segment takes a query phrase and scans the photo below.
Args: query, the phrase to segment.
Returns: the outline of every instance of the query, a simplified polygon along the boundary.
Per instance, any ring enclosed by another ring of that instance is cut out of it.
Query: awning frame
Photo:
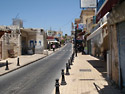
[[[106,22],[97,29],[93,32],[87,37],[87,41],[91,39],[103,31],[101,29],[108,23]]]

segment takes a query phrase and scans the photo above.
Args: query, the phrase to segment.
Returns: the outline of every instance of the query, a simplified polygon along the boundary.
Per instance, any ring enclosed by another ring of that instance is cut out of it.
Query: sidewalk
[[[48,51],[48,55],[47,55],[46,51],[44,54],[40,54],[28,55],[23,55],[19,56],[20,66],[17,66],[17,57],[15,58],[8,58],[8,59],[0,61],[0,76],[1,76],[8,73],[20,68],[25,66],[38,60],[43,58],[53,53],[52,49],[51,51]],[[8,60],[8,62],[9,70],[5,70],[6,66],[5,67],[6,61],[7,60]],[[56,49],[56,51],[58,50],[60,49]]]
[[[103,62],[89,55],[81,55],[81,53],[78,53],[78,56],[74,58],[73,66],[71,66],[71,70],[69,70],[70,74],[69,76],[65,76],[65,78],[67,85],[62,86],[61,84],[60,86],[60,94],[122,94],[119,92],[121,91],[112,87],[110,83],[106,80],[106,64]],[[53,94],[55,94],[55,90],[54,88]],[[61,77],[60,80],[59,82],[61,82]]]

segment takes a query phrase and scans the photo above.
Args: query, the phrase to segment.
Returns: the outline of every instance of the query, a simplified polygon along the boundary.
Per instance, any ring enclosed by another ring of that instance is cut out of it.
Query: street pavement
[[[0,76],[1,76],[8,73],[20,68],[32,63],[35,61],[39,60],[53,53],[53,52],[51,49],[50,51],[46,50],[46,52],[45,50],[43,54],[38,54],[28,55],[24,55],[18,56],[19,58],[19,62],[20,66],[17,66],[17,57],[15,58],[8,58],[4,60],[1,60],[0,63]],[[6,66],[5,66],[7,59],[8,61],[9,66],[8,64],[9,70],[5,70]],[[56,49],[56,51],[58,50],[60,49]]]
[[[65,76],[65,78],[67,85],[62,86],[61,84],[60,86],[60,94],[121,94],[120,90],[119,90],[113,86],[112,85],[107,79],[106,76],[106,64],[98,59],[92,56],[88,55],[82,55],[79,52],[77,57],[75,57],[72,67],[71,65],[71,70],[69,70],[70,74],[69,76]],[[0,61],[0,75],[2,79],[8,78],[9,77],[2,78],[2,76],[18,69],[25,66],[30,64],[41,59],[46,57],[47,56],[49,57],[52,53],[53,55],[53,51],[48,51],[48,56],[46,52],[46,50],[44,54],[40,54],[28,55],[19,56],[20,60],[20,66],[17,66],[17,58],[8,58],[8,59]],[[60,83],[61,81],[61,79],[59,73],[55,73],[59,75],[58,76],[52,75],[54,74],[50,75],[49,73],[45,75],[50,76],[46,78],[44,74],[42,74],[42,77],[33,79],[37,79],[33,82],[35,83],[36,80],[41,79],[41,80],[45,81],[45,83],[43,82],[42,82],[45,86],[46,87],[42,86],[40,87],[36,85],[35,84],[36,88],[40,88],[43,90],[48,86],[49,88],[46,88],[49,90],[50,88],[50,91],[54,88],[53,93],[51,94],[55,94],[55,90],[54,86],[55,80],[56,78],[54,77],[60,78]],[[12,85],[11,88],[14,87],[9,93],[1,93],[4,94],[28,94],[29,91],[25,92],[25,88],[24,91],[18,90],[21,91],[17,93],[17,90],[21,87],[18,87],[21,83],[19,80],[20,84],[16,87],[17,86]],[[61,50],[61,53],[61,54],[56,54],[58,55],[55,57],[59,56],[69,50],[65,49],[61,48],[62,49],[58,49],[54,52],[56,53],[56,51]],[[51,68],[49,64],[49,68],[52,69],[56,66],[58,68],[53,70],[53,72],[57,71],[57,69],[59,70],[61,75],[61,70],[54,62],[54,64]],[[5,64],[6,60],[8,60],[9,64],[9,70],[5,70]],[[54,85],[53,86],[54,87],[50,87],[46,83],[45,85],[46,81],[49,82],[49,80],[54,80],[53,81],[50,86]],[[40,94],[36,92],[39,91],[36,89],[38,91],[30,91],[30,94],[35,92],[35,94]],[[58,59],[52,58],[50,59],[52,60],[56,60]],[[47,94],[44,92],[40,93],[43,94]],[[31,75],[30,73],[28,77],[32,76]],[[7,87],[7,84],[6,83],[5,88]],[[10,78],[7,83],[11,80]],[[63,66],[64,68],[64,64],[60,66]],[[53,76],[53,79],[49,79],[50,78],[52,78]],[[0,81],[4,81],[5,80],[0,80]],[[14,79],[12,78],[14,81],[15,79],[14,77]],[[40,84],[39,82],[36,84]],[[66,56],[67,58],[69,57],[67,56]],[[44,69],[45,68],[41,69],[44,70]],[[48,69],[47,72],[49,72]],[[37,76],[39,75],[37,74],[36,74]],[[23,79],[24,80],[28,78]],[[0,82],[1,84],[3,83],[1,82]],[[61,61],[62,62],[64,59]],[[67,60],[66,58],[65,61]],[[22,77],[17,77],[20,78]],[[31,67],[30,69],[32,69]],[[24,68],[23,70],[25,70]],[[25,75],[24,73],[23,75]],[[34,72],[35,74],[35,71]]]
[[[70,75],[68,76],[65,75],[65,80],[67,84],[68,85],[60,85],[60,94],[121,94],[120,90],[119,90],[110,83],[111,82],[107,80],[106,75],[106,63],[92,56],[88,55],[83,55],[80,53],[79,52],[77,57],[75,57],[72,67],[71,65],[71,70],[69,70]],[[56,94],[54,88],[53,94]],[[61,83],[61,79],[63,78],[60,78],[59,82]]]
[[[52,48],[51,50],[44,50],[43,54],[39,54],[27,55],[22,55],[14,58],[8,58],[4,60],[1,60],[0,63],[0,76],[4,75],[11,72],[16,70],[20,68],[30,64],[41,59],[45,58],[45,57],[50,55],[59,50],[63,48],[64,46],[65,48],[65,45],[60,48],[55,49],[55,51],[53,52]],[[6,66],[6,64],[6,61],[8,61],[8,64],[9,70],[5,70],[6,68],[5,64]],[[19,57],[19,62],[20,66],[17,66],[17,58]]]
[[[28,65],[24,67],[18,69],[5,75],[0,76],[0,94],[52,94],[52,92],[55,86],[55,80],[56,78],[60,78],[61,74],[61,69],[64,69],[66,64],[66,63],[71,55],[72,51],[72,46],[71,44],[67,44],[67,45],[57,51],[56,51],[52,54],[42,59],[36,61],[31,64]],[[22,60],[25,62],[26,59]],[[32,58],[34,57],[31,57],[28,59]],[[15,65],[16,67],[16,64]]]

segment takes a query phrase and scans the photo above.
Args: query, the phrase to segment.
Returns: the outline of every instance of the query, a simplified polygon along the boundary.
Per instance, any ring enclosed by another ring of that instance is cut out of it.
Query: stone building
[[[110,47],[109,57],[110,59],[110,78],[117,84],[118,84],[120,88],[125,88],[125,57],[124,59],[125,55],[125,9],[124,11],[125,7],[125,1],[123,0],[118,0],[118,2],[112,9],[112,10],[109,15],[108,20],[108,29],[110,32],[109,31]]]
[[[87,47],[86,39],[85,35],[89,33],[90,33],[90,31],[92,27],[93,22],[92,21],[93,17],[95,14],[95,10],[93,9],[84,9],[86,10],[82,10],[80,16],[80,23],[83,24],[83,30],[81,31],[84,31],[80,34],[81,36],[82,38],[83,36],[83,44],[82,42],[84,49],[85,47],[84,51],[87,53],[88,48]]]
[[[106,61],[106,51],[110,50],[109,49],[108,45],[109,43],[108,37],[107,24],[107,15],[109,14],[106,14],[98,23],[94,25],[93,23],[91,30],[90,31],[91,34],[87,37],[88,47],[89,45],[88,49],[88,53],[92,55],[97,57]]]
[[[43,29],[39,29],[25,28],[20,28],[19,26],[15,25],[11,26],[0,26],[0,59],[5,59],[11,57],[16,57],[20,55],[31,54],[39,54],[43,53],[43,50],[46,49],[47,49],[47,42],[46,38],[47,36],[44,30]]]
[[[17,26],[0,26],[0,36],[1,34],[0,40],[0,44],[1,52],[0,50],[1,58],[0,56],[1,59],[5,59],[9,57],[16,57],[21,54],[20,47],[20,34],[19,27]]]
[[[20,28],[21,36],[21,52],[22,56],[24,54],[39,54],[43,53],[43,50],[46,49],[46,41],[47,43],[46,38],[46,34],[43,29],[28,28],[22,28],[21,30]]]
[[[100,42],[101,43],[100,47],[102,48],[98,51],[96,51],[94,48],[99,48],[97,47],[90,47],[93,49],[90,51],[94,51],[91,53],[96,56],[96,52],[97,54],[97,56],[101,56],[102,53],[105,54],[107,67],[107,77],[120,87],[121,89],[125,87],[125,58],[124,60],[125,54],[125,31],[125,9],[124,11],[125,5],[125,1],[123,0],[112,0],[114,1],[108,0],[99,0],[99,2],[97,3],[102,3],[102,4],[99,8],[96,15],[96,21],[97,25],[94,27],[92,31],[93,31],[87,38],[88,41],[91,41],[92,46],[93,44],[98,44],[93,46],[99,46]],[[104,1],[103,4],[101,1]],[[95,41],[96,39],[96,42],[95,43],[93,41]],[[99,53],[101,54],[98,54]]]
[[[82,23],[84,27],[84,31],[88,30],[87,29],[87,22],[91,20],[88,19],[91,19],[95,14],[95,10],[93,9],[85,9],[87,10],[82,10],[80,16],[80,23]]]

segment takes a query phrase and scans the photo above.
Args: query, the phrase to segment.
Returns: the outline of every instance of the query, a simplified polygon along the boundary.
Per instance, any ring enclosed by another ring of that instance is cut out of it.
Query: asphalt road
[[[69,58],[70,58],[72,51],[72,45],[69,43],[63,48],[51,55],[47,57],[22,68],[10,73],[0,77],[0,94],[51,94],[53,90],[55,87],[55,79],[61,77],[61,69],[65,69],[66,61],[67,63]]]

